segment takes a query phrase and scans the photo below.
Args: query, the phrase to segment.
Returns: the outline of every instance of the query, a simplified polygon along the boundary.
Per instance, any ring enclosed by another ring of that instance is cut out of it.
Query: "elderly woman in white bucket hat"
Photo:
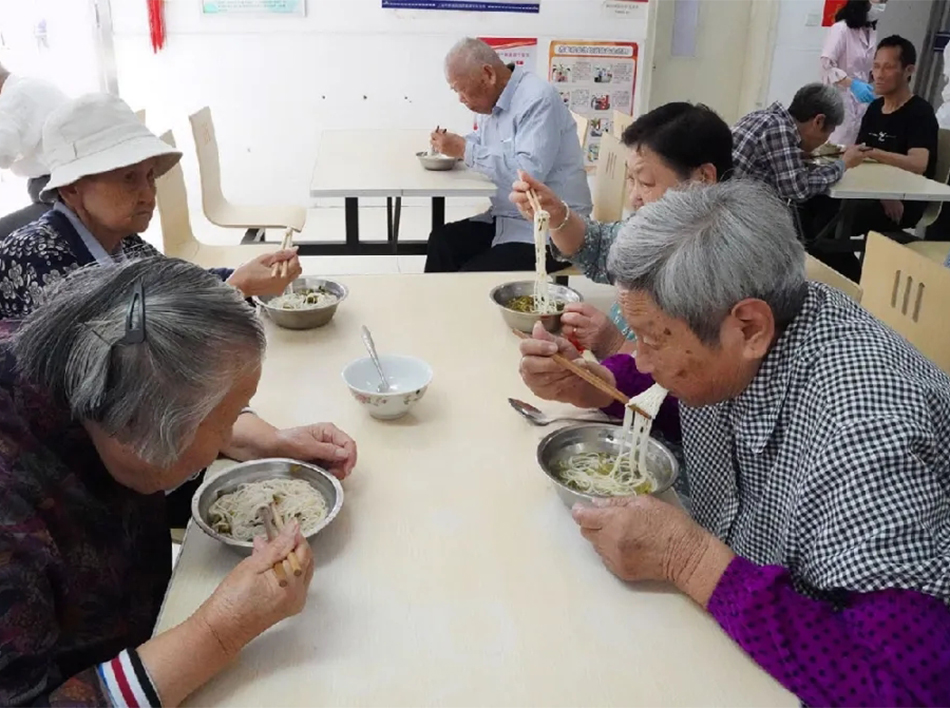
[[[0,319],[22,319],[42,301],[41,290],[78,267],[95,263],[106,264],[127,258],[160,255],[138,235],[147,228],[156,207],[155,180],[178,163],[182,154],[152,134],[121,99],[107,94],[90,94],[66,103],[47,118],[43,140],[45,157],[50,167],[50,179],[41,196],[55,205],[41,218],[0,240]],[[302,272],[295,250],[290,249],[260,256],[236,270],[220,269],[213,271],[247,296],[278,294]],[[271,276],[271,265],[288,260],[286,276]]]

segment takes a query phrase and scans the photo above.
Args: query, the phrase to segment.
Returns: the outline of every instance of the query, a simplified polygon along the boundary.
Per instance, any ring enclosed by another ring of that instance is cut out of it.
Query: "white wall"
[[[144,3],[140,0],[112,0],[120,94],[135,108],[147,108],[149,126],[157,131],[172,127],[186,154],[185,171],[192,202],[197,201],[198,187],[187,114],[209,104],[216,123],[226,193],[236,201],[309,203],[308,188],[319,134],[322,129],[383,126],[426,129],[439,124],[461,132],[471,129],[471,116],[445,84],[442,68],[444,54],[456,40],[465,35],[539,37],[539,71],[546,72],[549,39],[630,39],[641,41],[646,34],[647,19],[614,19],[601,14],[599,0],[542,0],[541,15],[382,11],[380,0],[309,0],[307,18],[264,18],[202,17],[199,0],[166,0],[167,46],[156,56],[151,51]],[[643,76],[641,60],[637,99],[642,99]]]
[[[770,103],[777,100],[788,105],[798,88],[805,84],[820,79],[819,59],[827,29],[820,26],[824,0],[781,0],[778,19],[768,95]],[[889,0],[883,17],[878,25],[878,36],[882,38],[891,34],[900,34],[914,43],[919,53],[925,50],[923,46],[932,0]]]

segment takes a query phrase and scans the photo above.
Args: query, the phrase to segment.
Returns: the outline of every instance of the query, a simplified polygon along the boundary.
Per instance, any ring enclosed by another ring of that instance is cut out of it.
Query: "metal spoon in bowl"
[[[390,392],[392,388],[388,381],[382,368],[381,363],[378,357],[372,336],[365,324],[361,329],[363,342],[375,366],[380,377],[380,383],[377,388],[378,393],[386,393]]]
[[[509,398],[508,401],[511,407],[533,424],[539,426],[546,426],[556,422],[599,422],[610,421],[609,418],[601,414],[592,413],[589,417],[550,417],[537,408],[527,403],[517,399]]]

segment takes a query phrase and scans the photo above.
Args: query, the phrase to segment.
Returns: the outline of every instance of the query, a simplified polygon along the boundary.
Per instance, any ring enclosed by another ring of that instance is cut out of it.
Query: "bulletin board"
[[[558,91],[562,99],[572,111],[589,119],[588,134],[584,144],[585,164],[589,169],[597,163],[601,136],[611,133],[614,109],[630,115],[633,111],[639,48],[637,43],[576,40],[553,40],[549,52],[549,79]]]

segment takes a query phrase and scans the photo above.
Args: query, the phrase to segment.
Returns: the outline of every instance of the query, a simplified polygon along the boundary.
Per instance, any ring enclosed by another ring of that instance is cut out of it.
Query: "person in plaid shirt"
[[[846,170],[861,163],[865,157],[858,146],[849,146],[840,158],[828,164],[816,165],[806,161],[807,155],[825,143],[844,118],[844,108],[840,97],[833,87],[815,83],[804,86],[798,91],[788,109],[777,101],[765,109],[753,112],[740,119],[733,128],[733,162],[736,177],[747,177],[764,182],[773,188],[781,198],[794,203],[802,203],[816,196],[826,194],[832,185],[839,181]]]
[[[903,339],[838,290],[805,278],[805,255],[787,207],[766,188],[748,180],[729,180],[715,185],[668,191],[661,200],[644,206],[619,234],[607,261],[626,318],[637,335],[637,356],[615,356],[587,367],[631,397],[658,382],[678,400],[693,516],[651,496],[612,499],[574,508],[574,519],[609,569],[624,580],[665,581],[698,603],[761,667],[808,705],[950,706],[950,378]],[[560,368],[551,355],[576,356],[569,343],[538,328],[522,345],[521,376],[536,395],[585,407],[606,407],[612,401],[587,382]],[[654,425],[668,430],[673,421],[661,413]]]

